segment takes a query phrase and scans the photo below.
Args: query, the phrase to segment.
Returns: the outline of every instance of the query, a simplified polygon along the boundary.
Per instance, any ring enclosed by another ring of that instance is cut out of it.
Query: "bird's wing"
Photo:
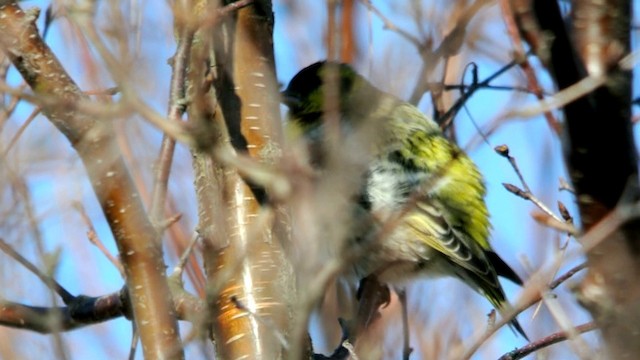
[[[498,280],[496,271],[516,282],[521,283],[519,277],[494,253],[490,250],[485,249],[465,235],[462,230],[457,230],[451,226],[440,209],[438,201],[434,199],[422,199],[416,203],[415,209],[407,214],[406,222],[414,231],[416,236],[426,245],[438,251],[457,266],[453,267],[452,272],[485,296],[497,309],[504,310],[506,301],[504,292]],[[518,322],[515,318],[510,324],[516,331],[526,338],[528,338]],[[494,268],[498,262],[498,269]]]
[[[488,276],[492,271],[491,265],[486,257],[484,249],[478,244],[472,241],[467,235],[451,226],[440,209],[441,207],[436,199],[429,198],[417,201],[414,208],[406,216],[406,222],[420,241],[419,243],[430,247],[441,253],[448,259],[454,263],[467,270],[492,283],[496,276]]]

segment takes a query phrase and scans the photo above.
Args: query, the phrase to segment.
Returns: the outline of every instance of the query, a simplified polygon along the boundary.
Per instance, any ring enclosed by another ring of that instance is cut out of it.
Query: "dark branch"
[[[130,318],[130,313],[125,289],[117,292],[99,297],[76,296],[66,307],[46,307],[30,306],[13,302],[5,301],[0,302],[0,325],[34,331],[44,334],[61,331],[73,330],[81,327],[106,321],[125,315]]]
[[[510,69],[518,64],[518,61],[514,60],[509,63],[484,80],[480,82],[475,81],[469,85],[466,92],[463,92],[461,96],[449,110],[435,121],[440,124],[441,128],[446,129],[451,125],[453,119],[457,113],[466,103],[473,94],[478,90],[490,86],[490,82],[492,81]]]
[[[65,307],[49,307],[31,306],[9,301],[0,301],[0,325],[15,328],[33,331],[44,334],[63,331],[68,331],[114,319],[123,316],[131,320],[132,315],[128,292],[124,286],[120,291],[97,297],[91,297],[82,295],[74,297]],[[202,300],[188,293],[183,289],[171,286],[174,310],[180,320],[197,322],[205,311],[205,306]]]
[[[500,357],[499,360],[515,360],[523,358],[536,351],[549,346],[568,339],[568,335],[567,332],[561,331],[542,338],[540,340],[529,343],[525,346],[507,353]],[[575,327],[575,331],[580,334],[591,331],[597,328],[594,322],[590,322]]]

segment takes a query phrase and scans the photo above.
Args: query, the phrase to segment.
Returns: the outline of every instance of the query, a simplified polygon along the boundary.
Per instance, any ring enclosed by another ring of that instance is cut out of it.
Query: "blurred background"
[[[472,84],[475,68],[480,82],[512,62],[515,52],[498,2],[428,0],[420,1],[350,1],[274,0],[275,23],[274,42],[278,81],[284,86],[300,68],[327,57],[348,62],[380,88],[408,101],[417,87],[423,62],[413,39],[434,49],[462,22],[468,22],[458,50],[445,62],[438,58],[427,81],[449,85]],[[119,290],[124,283],[117,269],[88,239],[89,222],[95,229],[96,235],[112,255],[118,252],[81,163],[66,139],[41,115],[30,118],[34,107],[22,101],[10,117],[0,117],[0,236],[41,269],[50,269],[58,281],[72,293],[96,296]],[[504,115],[537,103],[535,96],[525,91],[528,82],[521,68],[515,65],[490,83],[497,88],[484,88],[474,92],[454,120],[455,138],[482,170],[488,189],[487,201],[493,222],[492,244],[501,257],[525,280],[533,273],[544,268],[549,281],[583,261],[576,240],[535,222],[531,213],[541,212],[535,205],[504,190],[503,182],[522,186],[511,164],[493,151],[495,146],[506,143],[532,193],[557,214],[557,200],[565,204],[574,218],[577,214],[572,193],[560,190],[561,178],[566,178],[560,139],[543,116],[522,118]],[[132,1],[102,2],[95,20],[106,42],[131,71],[127,74],[141,99],[160,113],[166,113],[171,67],[167,64],[175,50],[171,3]],[[480,296],[454,279],[423,279],[408,286],[410,322],[414,358],[445,359],[460,351],[487,323],[487,315],[493,307]],[[123,318],[53,336],[0,327],[0,357],[22,359],[53,359],[59,339],[70,359],[119,359],[127,357],[131,340],[131,323]],[[73,16],[66,1],[21,1],[22,8],[51,6],[56,16],[45,39],[68,71],[84,91],[101,90],[115,86],[112,79],[94,48],[68,17]],[[183,216],[165,235],[165,253],[170,267],[176,263],[180,250],[193,234],[197,216],[190,152],[178,144],[170,181],[170,212]],[[133,112],[124,111],[112,120],[118,129],[119,143],[145,201],[148,205],[152,172],[162,133]],[[46,306],[61,305],[40,281],[6,254],[0,252],[0,298],[32,305]],[[339,297],[330,291],[312,318],[310,329],[316,352],[331,353],[339,341],[340,333],[336,318]],[[402,336],[399,307],[395,298],[385,310],[380,331],[383,358],[401,358]],[[518,317],[531,341],[561,330],[557,318],[543,305],[530,308]],[[558,287],[552,294],[564,316],[577,326],[590,320],[588,314],[577,304],[570,290],[579,276]],[[505,327],[476,353],[475,359],[492,359],[526,343]],[[583,335],[584,345],[565,341],[537,353],[537,358],[562,359],[577,358],[575,346],[598,347],[598,337],[592,333]],[[212,346],[194,340],[187,345],[187,359],[212,357]],[[543,67],[533,58],[529,59],[545,94],[555,93]],[[437,98],[447,110],[461,97],[460,89],[450,89]],[[434,114],[433,93],[427,92],[417,100],[419,106],[426,114]],[[201,272],[192,270],[187,274],[186,287],[195,292],[202,283]],[[25,86],[16,70],[10,67],[5,81],[13,87]],[[504,281],[510,301],[517,303],[523,289]],[[95,95],[96,100],[107,103],[120,101],[119,96]],[[189,332],[189,324],[181,323],[183,335]],[[637,48],[637,31],[633,32],[633,48]],[[567,12],[571,11],[569,2],[560,2]],[[10,106],[11,98],[4,96],[4,107]],[[42,30],[43,15],[37,22]]]

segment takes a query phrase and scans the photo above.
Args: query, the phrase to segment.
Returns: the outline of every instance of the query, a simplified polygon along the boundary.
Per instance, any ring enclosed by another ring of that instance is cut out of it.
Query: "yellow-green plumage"
[[[369,153],[358,206],[366,210],[380,224],[397,219],[394,228],[374,243],[367,243],[367,248],[353,266],[360,277],[376,274],[383,282],[398,283],[419,275],[447,275],[457,277],[482,294],[498,309],[504,309],[506,302],[504,292],[498,280],[498,274],[519,284],[521,279],[493,252],[489,243],[490,221],[484,198],[486,192],[482,177],[474,163],[458,147],[443,136],[437,124],[413,106],[379,90],[346,65],[320,62],[303,69],[292,80],[284,92],[285,102],[290,107],[290,119],[313,146],[323,141],[325,101],[327,94],[336,96],[340,123],[346,141],[356,138],[355,134],[365,129],[370,137],[365,141],[359,140]],[[359,229],[356,238],[371,237],[372,229]],[[514,320],[511,325],[524,336],[521,326]],[[334,74],[333,83],[325,81],[331,70]],[[315,165],[322,168],[322,161],[318,160]]]

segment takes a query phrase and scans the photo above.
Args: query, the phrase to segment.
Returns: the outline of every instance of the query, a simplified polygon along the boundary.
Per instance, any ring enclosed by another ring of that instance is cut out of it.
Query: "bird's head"
[[[381,92],[353,70],[349,65],[321,60],[303,69],[294,76],[287,87],[282,93],[283,103],[289,107],[290,117],[304,124],[308,125],[321,121],[322,116],[331,106],[332,101],[336,103],[337,109],[342,116],[361,112],[364,110],[369,109]]]

